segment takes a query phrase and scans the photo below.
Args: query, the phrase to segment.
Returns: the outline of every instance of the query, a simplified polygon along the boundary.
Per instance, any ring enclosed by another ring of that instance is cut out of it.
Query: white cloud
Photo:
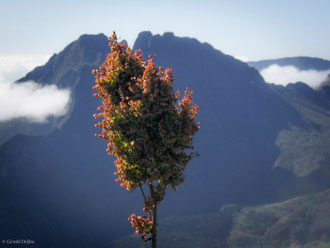
[[[29,71],[37,66],[46,62],[50,56],[46,55],[33,56],[19,55],[12,55],[10,56],[0,56],[0,121],[6,121],[18,118],[25,118],[33,122],[46,122],[48,117],[53,116],[60,116],[67,113],[70,100],[71,91],[68,89],[60,89],[54,85],[42,85],[34,82],[14,83],[12,82],[22,77]]]
[[[46,122],[49,116],[61,116],[67,113],[70,100],[70,89],[60,89],[54,85],[41,85],[31,81],[30,82],[18,83],[12,83],[0,82],[0,122],[20,118],[25,118],[33,122]]]
[[[280,85],[286,85],[289,83],[295,83],[299,81],[307,84],[313,88],[317,88],[327,77],[329,73],[330,75],[330,70],[319,71],[313,70],[300,70],[293,66],[281,66],[274,64],[264,69],[260,72],[266,82],[272,83]]]

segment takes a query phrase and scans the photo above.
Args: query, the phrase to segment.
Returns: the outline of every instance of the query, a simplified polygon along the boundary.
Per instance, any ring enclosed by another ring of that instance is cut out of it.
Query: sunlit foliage
[[[149,56],[149,60],[144,61],[140,50],[133,52],[125,43],[118,43],[115,32],[110,39],[109,45],[111,50],[102,66],[93,72],[96,76],[96,84],[93,88],[98,91],[94,95],[102,99],[102,105],[98,108],[101,112],[94,115],[103,119],[95,125],[103,130],[97,136],[108,141],[107,152],[117,157],[115,164],[117,168],[115,174],[122,187],[130,191],[140,188],[144,198],[144,210],[147,214],[143,217],[132,214],[130,220],[137,233],[141,234],[144,241],[153,240],[153,247],[156,247],[157,221],[157,207],[163,199],[166,190],[170,187],[174,189],[184,181],[184,171],[189,161],[197,155],[187,150],[193,149],[193,136],[199,129],[199,124],[195,122],[195,117],[200,108],[193,103],[192,92],[188,88],[180,102],[180,91],[174,92],[172,84],[175,80],[170,67],[165,70],[155,65],[154,60],[155,55]],[[143,185],[147,186],[150,190],[149,195],[144,194]]]

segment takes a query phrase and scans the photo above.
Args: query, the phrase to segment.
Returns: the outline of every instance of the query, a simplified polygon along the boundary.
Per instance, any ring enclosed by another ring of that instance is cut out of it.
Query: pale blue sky
[[[69,43],[85,33],[93,34],[102,33],[109,35],[115,30],[120,38],[125,39],[132,45],[139,32],[148,30],[155,34],[161,34],[167,31],[172,31],[175,35],[193,37],[210,44],[216,48],[228,54],[254,60],[302,55],[330,59],[330,0],[217,0],[205,0],[201,1],[193,0],[162,1],[142,0],[108,1],[98,0],[94,1],[76,0],[0,0],[0,25],[1,37],[0,56],[18,54],[33,55],[53,54],[60,51]]]

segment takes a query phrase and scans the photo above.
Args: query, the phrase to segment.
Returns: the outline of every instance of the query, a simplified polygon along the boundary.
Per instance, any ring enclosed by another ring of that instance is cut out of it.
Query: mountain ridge
[[[329,70],[330,68],[330,61],[325,59],[303,56],[299,56],[295,57],[287,57],[275,59],[271,59],[255,61],[250,61],[246,63],[260,71],[268,67],[273,64],[276,64],[280,66],[293,66],[299,69],[300,70],[318,70],[316,71]]]
[[[105,59],[104,55],[105,55],[108,49],[108,38],[104,34],[90,35],[85,34],[80,36],[77,40],[72,42],[66,46],[64,50],[51,56],[51,57],[45,65],[36,67],[35,69],[28,73],[22,78],[16,82],[22,82],[26,81],[33,80],[39,83],[46,84],[50,84],[50,80],[54,84],[61,88],[73,87],[74,85],[67,81],[65,76],[73,70],[74,71],[85,64],[93,66],[97,66],[101,64]],[[58,75],[51,72],[57,71]],[[64,60],[67,63],[63,63]]]
[[[90,35],[84,35],[80,36],[76,41],[72,42],[61,52],[53,54],[49,60],[43,65],[37,67],[23,77],[17,80],[16,83],[22,83],[28,81],[33,81],[38,83],[41,85],[55,85],[59,88],[69,89],[72,91],[71,98],[68,108],[68,113],[64,116],[53,118],[48,118],[47,122],[43,123],[35,123],[23,118],[16,119],[0,123],[0,146],[11,138],[18,134],[29,135],[48,135],[56,129],[60,129],[63,124],[69,117],[73,110],[76,98],[75,89],[79,81],[81,70],[84,66],[94,68],[100,65],[105,58],[108,48],[108,39],[104,34]]]

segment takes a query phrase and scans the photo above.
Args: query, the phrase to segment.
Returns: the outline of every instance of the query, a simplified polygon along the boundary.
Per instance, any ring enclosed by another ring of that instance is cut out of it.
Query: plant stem
[[[157,204],[153,209],[153,222],[152,237],[152,248],[156,248],[157,242]]]
[[[157,202],[153,202],[154,206],[152,210],[152,219],[153,223],[152,230],[152,248],[156,248],[157,244]],[[153,201],[154,199],[154,189],[152,183],[149,184],[150,190],[150,191]]]

